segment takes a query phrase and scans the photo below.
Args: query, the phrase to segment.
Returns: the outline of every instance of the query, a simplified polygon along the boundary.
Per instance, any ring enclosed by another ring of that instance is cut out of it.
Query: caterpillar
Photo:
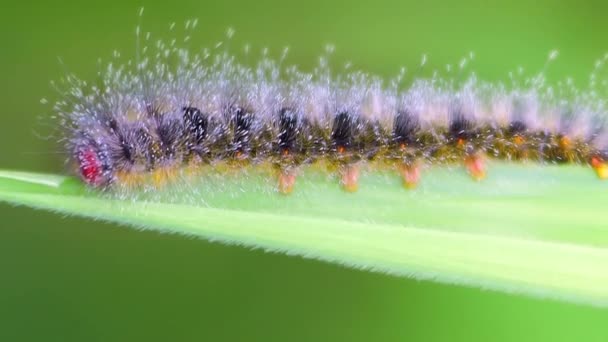
[[[237,58],[226,51],[207,49],[194,53],[171,42],[157,41],[150,50],[151,41],[148,33],[144,38],[147,45],[138,52],[138,59],[120,64],[109,63],[99,73],[97,82],[89,83],[69,74],[62,82],[61,99],[54,105],[70,167],[90,188],[107,190],[117,186],[140,187],[148,183],[158,188],[187,172],[204,172],[205,166],[222,164],[238,168],[248,165],[271,165],[275,175],[278,193],[288,194],[293,191],[300,168],[316,164],[337,175],[342,189],[351,192],[357,191],[360,165],[369,164],[393,170],[406,188],[414,188],[421,181],[423,165],[463,165],[474,180],[482,180],[487,172],[486,159],[548,163],[576,163],[589,166],[601,180],[608,178],[608,141],[607,110],[601,97],[593,92],[572,91],[569,95],[543,85],[542,74],[515,85],[482,81],[472,74],[460,82],[436,76],[404,82],[403,72],[391,80],[360,71],[347,71],[333,76],[325,55],[313,72],[300,71],[296,66],[283,66],[283,57],[273,60],[265,52],[254,67],[238,63]]]

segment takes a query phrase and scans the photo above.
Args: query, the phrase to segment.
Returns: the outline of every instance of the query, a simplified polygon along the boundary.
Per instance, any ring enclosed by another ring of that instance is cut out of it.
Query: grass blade
[[[495,176],[481,184],[470,183],[464,174],[454,171],[431,170],[418,191],[406,193],[390,175],[376,173],[364,175],[360,193],[347,195],[336,188],[334,180],[311,173],[301,176],[296,196],[282,197],[269,191],[262,175],[224,179],[220,183],[204,182],[195,186],[205,201],[180,200],[169,190],[160,197],[123,200],[86,191],[77,180],[53,175],[0,171],[0,201],[172,233],[181,233],[227,243],[298,255],[365,269],[397,275],[570,301],[608,307],[608,216],[603,209],[607,199],[606,184],[598,182],[586,169],[578,167],[543,167],[499,164],[493,168]]]

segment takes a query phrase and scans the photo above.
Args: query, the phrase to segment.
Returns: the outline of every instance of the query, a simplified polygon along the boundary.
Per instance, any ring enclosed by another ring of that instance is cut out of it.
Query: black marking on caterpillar
[[[345,190],[357,189],[358,164],[367,161],[376,162],[399,171],[407,188],[415,186],[420,176],[420,164],[438,164],[462,162],[474,179],[481,179],[485,174],[484,158],[489,157],[508,160],[532,160],[551,163],[579,163],[591,165],[601,179],[608,177],[608,129],[606,123],[607,110],[602,99],[586,94],[562,99],[549,96],[552,92],[535,84],[527,87],[507,89],[502,85],[479,81],[473,76],[456,86],[450,81],[417,79],[406,90],[396,83],[387,84],[377,76],[356,72],[332,78],[324,62],[314,73],[305,73],[264,56],[257,67],[251,68],[238,64],[233,57],[224,52],[211,56],[207,49],[200,55],[191,56],[187,51],[159,41],[154,52],[144,49],[137,64],[130,62],[118,67],[112,63],[101,73],[102,85],[92,86],[70,75],[63,81],[65,98],[56,103],[55,109],[64,123],[63,136],[71,163],[84,182],[94,188],[111,188],[114,184],[131,183],[147,175],[170,174],[163,171],[220,162],[239,165],[272,162],[279,174],[279,190],[287,194],[293,187],[298,166],[323,160],[339,172]],[[179,60],[175,66],[166,63],[170,56]]]

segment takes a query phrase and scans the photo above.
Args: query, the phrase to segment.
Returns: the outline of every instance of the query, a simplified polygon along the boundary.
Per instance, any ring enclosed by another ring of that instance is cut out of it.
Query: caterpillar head
[[[77,146],[75,150],[75,160],[77,161],[78,165],[79,174],[83,181],[89,185],[95,187],[102,187],[108,185],[111,181],[110,165],[107,154],[96,144],[91,141],[89,141]]]

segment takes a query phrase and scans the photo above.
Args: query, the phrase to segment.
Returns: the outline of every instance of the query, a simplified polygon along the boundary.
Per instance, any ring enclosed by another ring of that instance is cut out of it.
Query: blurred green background
[[[61,216],[0,204],[0,341],[188,341],[259,340],[263,341],[510,340],[565,340],[608,341],[608,310],[384,276],[282,255],[276,255],[187,238],[133,230],[108,224]],[[45,136],[48,130],[39,118],[49,114],[49,108],[38,103],[41,98],[57,99],[48,81],[61,77],[67,69],[89,80],[95,76],[97,57],[108,58],[115,48],[132,57],[137,8],[145,6],[144,29],[163,36],[171,22],[183,23],[187,18],[199,18],[199,27],[193,38],[193,47],[220,41],[229,25],[237,30],[231,45],[236,50],[249,43],[255,52],[265,46],[277,55],[284,46],[291,46],[289,62],[312,68],[326,43],[336,44],[335,66],[350,61],[356,67],[390,77],[402,66],[416,67],[423,52],[429,55],[429,70],[456,63],[471,50],[477,54],[472,68],[484,79],[506,80],[507,72],[520,66],[533,71],[543,67],[550,49],[560,49],[560,56],[547,72],[550,81],[570,76],[585,85],[594,61],[608,49],[608,1],[511,1],[502,3],[476,0],[456,1],[369,1],[330,2],[315,0],[290,3],[285,1],[130,1],[112,0],[96,3],[61,1],[49,2],[5,1],[0,6],[0,97],[3,110],[0,125],[0,168],[64,173],[63,155]]]

